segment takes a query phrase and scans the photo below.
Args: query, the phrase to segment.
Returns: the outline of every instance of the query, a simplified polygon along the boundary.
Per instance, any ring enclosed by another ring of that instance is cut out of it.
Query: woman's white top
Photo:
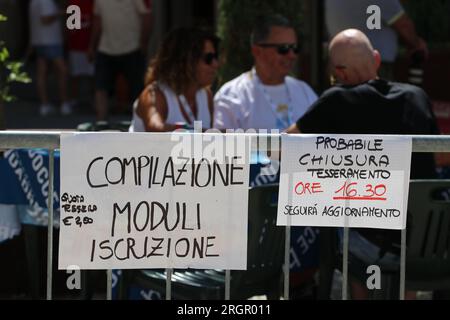
[[[178,97],[171,88],[164,84],[158,83],[158,87],[163,93],[167,103],[168,111],[166,122],[171,124],[180,123],[186,123],[193,126],[195,121],[202,121],[202,128],[211,128],[211,117],[208,105],[208,95],[206,89],[202,88],[196,92],[197,117],[195,118],[186,104],[182,103],[185,100],[183,96]],[[145,128],[143,120],[137,113],[138,100],[136,100],[133,105],[133,116],[131,125],[128,132],[145,132]],[[183,107],[185,111],[192,119],[186,119],[182,112]]]

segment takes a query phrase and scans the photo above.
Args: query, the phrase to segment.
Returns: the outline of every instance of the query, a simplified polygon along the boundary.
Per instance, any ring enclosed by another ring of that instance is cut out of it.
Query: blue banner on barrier
[[[47,150],[35,149],[15,149],[4,152],[4,158],[0,159],[0,203],[7,204],[19,204],[27,206],[20,206],[20,217],[22,223],[26,223],[40,225],[46,225],[48,220],[47,203],[49,188],[49,171],[48,167],[49,157]],[[54,173],[54,190],[53,194],[55,214],[55,225],[59,225],[59,152],[55,152]]]
[[[316,227],[310,227],[296,226],[291,228],[290,272],[300,272],[312,268],[317,268],[319,264],[319,257],[318,253],[319,249],[319,229]],[[263,152],[253,153],[252,152],[250,174],[250,186],[253,187],[261,185],[279,183],[279,169],[280,165],[279,161],[269,159],[267,155]]]

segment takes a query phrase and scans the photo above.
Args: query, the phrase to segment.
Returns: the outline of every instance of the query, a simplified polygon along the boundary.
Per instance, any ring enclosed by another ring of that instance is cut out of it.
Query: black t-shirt
[[[414,135],[440,134],[431,108],[431,104],[425,92],[420,88],[407,84],[389,82],[379,79],[355,86],[337,86],[325,91],[322,95],[297,122],[297,126],[302,133],[333,134],[390,134],[399,135],[403,134]],[[413,153],[411,168],[411,179],[435,178],[435,167],[432,153]]]
[[[302,133],[331,134],[390,134],[399,135],[403,134],[414,135],[440,134],[439,132],[429,99],[423,90],[414,86],[377,79],[355,86],[337,86],[325,91],[322,95],[297,122],[297,126]],[[411,179],[435,178],[436,174],[433,153],[413,153],[411,163]],[[366,229],[357,229],[367,238],[378,245],[387,240],[382,238],[390,237],[394,234],[388,230]],[[398,231],[395,236],[394,242],[398,242]]]

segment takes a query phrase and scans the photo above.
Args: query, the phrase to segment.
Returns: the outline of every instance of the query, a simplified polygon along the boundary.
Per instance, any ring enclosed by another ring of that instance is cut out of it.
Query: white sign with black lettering
[[[81,133],[61,134],[61,202],[59,268],[65,269],[72,264],[84,269],[179,268],[201,268],[246,269],[247,252],[247,221],[250,137],[242,135],[162,133],[158,134],[105,132],[101,133]]]
[[[327,226],[348,227],[361,227],[391,229],[404,229],[406,225],[406,217],[412,144],[412,138],[393,136],[351,135],[282,135],[282,155],[277,225]]]

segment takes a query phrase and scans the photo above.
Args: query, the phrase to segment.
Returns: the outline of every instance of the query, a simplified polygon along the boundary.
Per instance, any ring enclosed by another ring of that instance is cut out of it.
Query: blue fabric
[[[363,262],[368,265],[372,265],[376,264],[382,269],[394,270],[399,267],[400,260],[399,256],[389,252],[387,252],[380,258],[380,248],[362,236],[361,234],[354,230],[350,229],[349,232],[349,252],[351,253]],[[343,241],[343,228],[338,228],[339,248],[340,252],[342,255]],[[359,270],[360,273],[365,271]]]
[[[291,240],[290,263],[290,272],[301,272],[307,269],[314,268],[318,268],[319,264],[319,228],[315,227],[310,227],[296,226],[291,228]],[[251,154],[250,179],[249,179],[251,187],[267,184],[279,183],[280,174],[279,173],[279,162],[271,163],[271,161],[266,154],[255,152]],[[264,169],[268,172],[276,174],[267,175],[261,173]]]
[[[47,150],[35,149],[17,149],[4,152],[4,158],[0,158],[0,203],[21,205],[19,212],[22,223],[41,225],[46,225],[48,214],[47,209],[47,202],[49,179],[49,173],[48,168],[49,156]],[[59,163],[59,152],[55,152],[54,171],[54,197],[55,223],[57,225],[59,221],[59,186],[60,182],[59,175],[60,170]]]
[[[126,294],[128,300],[161,300],[164,298],[164,294],[152,289],[148,288],[143,288],[135,285],[131,285],[128,289],[127,296]],[[116,269],[112,269],[112,299],[117,301],[118,297],[119,290],[118,286],[119,280],[122,275],[122,270]]]
[[[53,60],[64,57],[64,50],[62,45],[37,45],[39,46],[35,46],[36,53],[38,57],[41,57],[47,60]]]

